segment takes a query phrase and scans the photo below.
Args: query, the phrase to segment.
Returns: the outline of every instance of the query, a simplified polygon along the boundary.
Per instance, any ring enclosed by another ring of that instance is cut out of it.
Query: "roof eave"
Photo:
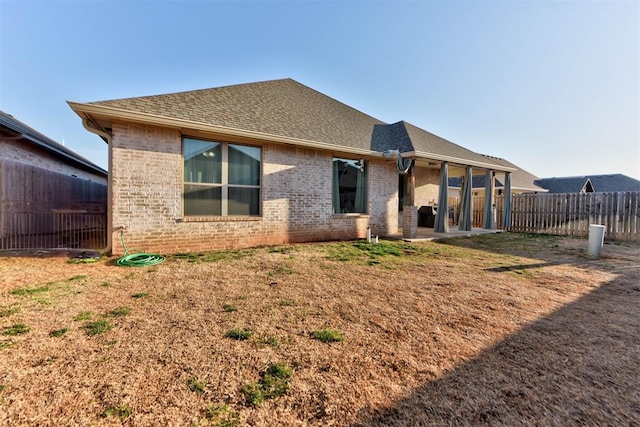
[[[83,120],[90,117],[116,119],[138,123],[178,129],[185,131],[189,130],[247,138],[263,142],[279,143],[323,150],[374,157],[382,157],[382,153],[377,151],[336,145],[327,143],[265,133],[210,124],[188,120],[126,110],[105,106],[67,101],[69,105],[78,116]]]
[[[440,161],[444,161],[463,166],[469,166],[503,172],[514,172],[518,170],[517,168],[508,167],[490,163],[481,162],[449,156],[419,151],[408,152],[402,153],[402,157],[413,157],[423,159]]]
[[[32,143],[58,157],[66,160],[82,169],[95,174],[107,176],[108,172],[102,168],[85,158],[61,145],[57,142],[16,119],[11,121],[0,118],[0,125],[16,133],[19,137]]]

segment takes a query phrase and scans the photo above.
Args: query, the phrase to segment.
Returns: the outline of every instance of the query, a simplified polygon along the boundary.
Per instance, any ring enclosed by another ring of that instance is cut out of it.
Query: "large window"
[[[183,143],[184,171],[184,216],[221,216],[260,215],[261,148],[257,147],[184,138]]]
[[[345,159],[333,158],[333,213],[367,213],[367,176],[366,165],[363,159],[358,161]]]

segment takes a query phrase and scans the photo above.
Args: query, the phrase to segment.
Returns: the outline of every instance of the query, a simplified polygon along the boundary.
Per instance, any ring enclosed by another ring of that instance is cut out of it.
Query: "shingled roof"
[[[512,173],[511,180],[511,187],[513,190],[527,192],[546,192],[545,189],[534,184],[534,181],[538,179],[536,176],[525,170],[518,167],[512,163],[502,158],[495,157],[482,154],[482,156],[492,159],[493,161],[509,167],[518,169]],[[474,175],[472,178],[472,189],[485,189],[485,174],[481,175]],[[458,177],[451,177],[449,180],[449,187],[454,188],[461,188],[462,184],[462,178]],[[495,188],[503,188],[504,186],[500,180],[495,179]]]
[[[591,192],[611,192],[634,191],[640,191],[640,181],[622,174],[610,174],[606,175],[589,175],[583,176],[561,177],[545,178],[536,180],[536,184],[546,189],[551,193],[568,193]]]
[[[543,187],[536,185],[535,181],[539,179],[538,177],[503,158],[496,157],[482,154],[483,156],[502,166],[515,168],[518,171],[513,172],[511,178],[511,187],[515,190],[525,191],[546,192]]]
[[[3,111],[0,111],[0,139],[5,135],[11,137],[18,137],[47,151],[65,163],[72,164],[84,170],[101,175],[106,176],[108,172],[95,164],[47,136],[20,121],[13,116]]]
[[[403,121],[392,124],[388,124],[295,81],[288,78],[284,79],[167,94],[85,103],[69,103],[76,113],[118,117],[120,112],[135,113],[138,119],[145,118],[151,123],[154,119],[173,120],[183,129],[191,125],[214,126],[219,129],[247,131],[268,141],[270,136],[288,138],[300,142],[306,141],[340,149],[379,152],[394,150],[440,160],[457,161],[462,164],[470,163],[476,166],[502,168],[498,163]]]

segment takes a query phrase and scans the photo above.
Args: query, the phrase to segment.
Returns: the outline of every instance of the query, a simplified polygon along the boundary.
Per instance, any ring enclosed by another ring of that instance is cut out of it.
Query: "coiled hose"
[[[124,255],[116,260],[115,264],[119,266],[137,267],[150,266],[155,265],[161,263],[165,261],[165,257],[157,254],[149,254],[140,252],[135,254],[129,254],[129,253],[124,240],[124,230],[121,230],[121,242],[124,249]]]

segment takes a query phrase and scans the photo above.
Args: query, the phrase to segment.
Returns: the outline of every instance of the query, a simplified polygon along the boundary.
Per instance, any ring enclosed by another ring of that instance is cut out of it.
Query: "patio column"
[[[494,170],[487,170],[485,177],[485,200],[484,215],[483,228],[488,229],[492,229],[493,217],[494,193]]]
[[[512,196],[511,187],[511,172],[505,172],[505,179],[504,206],[502,228],[506,230],[510,229],[511,221],[511,200]]]
[[[407,187],[404,200],[403,213],[403,238],[409,239],[417,237],[418,217],[418,208],[415,204],[415,161],[410,168],[407,180]]]
[[[445,233],[449,233],[448,208],[448,162],[442,162],[441,166],[439,195],[437,213],[435,223],[434,232]]]
[[[472,167],[468,166],[466,169],[461,191],[460,210],[459,222],[458,229],[462,231],[472,231],[472,224],[471,215],[473,211],[472,196]]]

